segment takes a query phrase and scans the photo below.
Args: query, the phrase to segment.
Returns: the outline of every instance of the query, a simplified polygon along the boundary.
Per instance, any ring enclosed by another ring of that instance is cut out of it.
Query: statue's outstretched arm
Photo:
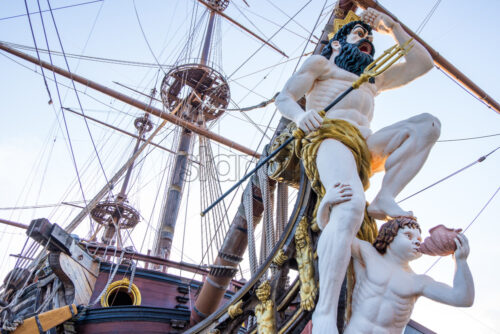
[[[459,234],[456,239],[457,249],[454,254],[455,258],[456,268],[453,284],[453,287],[435,281],[427,276],[423,276],[425,279],[423,287],[422,295],[427,297],[433,300],[454,306],[464,307],[468,307],[473,304],[475,292],[474,287],[473,278],[466,260],[469,253],[469,246],[467,238],[463,234]]]

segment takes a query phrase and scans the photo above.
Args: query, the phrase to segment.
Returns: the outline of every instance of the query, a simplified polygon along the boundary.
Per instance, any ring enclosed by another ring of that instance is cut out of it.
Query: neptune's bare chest
[[[331,70],[316,81],[307,95],[307,109],[321,110],[333,101],[344,92],[352,86],[352,84],[358,77],[352,74],[342,70],[334,65]],[[352,91],[337,104],[334,109],[343,110],[355,110],[366,116],[370,117],[373,111],[375,90],[374,87],[366,86],[372,84],[366,83],[359,88]]]

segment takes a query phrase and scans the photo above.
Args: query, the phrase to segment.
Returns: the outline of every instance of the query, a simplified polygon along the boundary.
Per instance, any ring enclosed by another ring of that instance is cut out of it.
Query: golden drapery
[[[339,141],[345,145],[351,151],[356,162],[359,176],[365,190],[369,188],[369,179],[372,173],[371,168],[371,155],[365,140],[358,129],[349,122],[342,120],[325,118],[320,128],[306,135],[300,130],[294,131],[294,136],[297,138],[295,142],[295,154],[301,159],[308,178],[311,182],[311,186],[318,196],[314,216],[315,218],[319,204],[325,193],[325,189],[320,180],[318,170],[316,164],[317,153],[322,142],[326,139],[334,139]],[[365,214],[363,223],[357,235],[358,238],[372,243],[377,235],[377,226],[374,220],[368,216],[365,209]]]

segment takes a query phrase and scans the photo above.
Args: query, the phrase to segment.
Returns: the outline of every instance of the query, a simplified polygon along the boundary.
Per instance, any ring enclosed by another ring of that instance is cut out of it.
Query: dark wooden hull
[[[115,306],[117,307],[97,308],[88,310],[83,318],[77,324],[77,332],[81,334],[120,334],[131,333],[152,334],[179,333],[183,331],[184,325],[189,322],[190,310],[166,309],[168,308],[141,306]]]
[[[141,292],[141,305],[131,305],[103,307],[99,301],[88,309],[85,313],[76,323],[77,332],[84,334],[112,334],[139,333],[143,334],[164,333],[181,333],[188,328],[191,310],[196,295],[201,286],[202,282],[162,272],[141,268],[137,268],[133,276],[133,282]],[[97,299],[105,287],[109,277],[114,268],[109,264],[102,262],[91,300]],[[120,280],[125,277],[130,279],[132,273],[129,266],[122,265],[118,268],[113,281]],[[226,302],[232,297],[233,292],[227,291],[221,304]]]

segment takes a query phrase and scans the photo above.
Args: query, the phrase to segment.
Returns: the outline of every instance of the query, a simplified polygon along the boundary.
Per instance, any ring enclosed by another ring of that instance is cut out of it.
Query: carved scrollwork
[[[274,302],[269,298],[271,294],[271,287],[268,280],[262,283],[256,291],[256,295],[260,302],[255,308],[255,315],[257,319],[257,328],[259,334],[272,334],[276,333],[276,324],[275,315]]]
[[[301,307],[306,310],[309,311],[313,310],[315,306],[315,300],[318,290],[314,276],[314,271],[313,254],[311,242],[308,231],[308,222],[306,217],[303,217],[299,223],[295,234],[296,254],[296,258],[299,271],[300,287]]]

